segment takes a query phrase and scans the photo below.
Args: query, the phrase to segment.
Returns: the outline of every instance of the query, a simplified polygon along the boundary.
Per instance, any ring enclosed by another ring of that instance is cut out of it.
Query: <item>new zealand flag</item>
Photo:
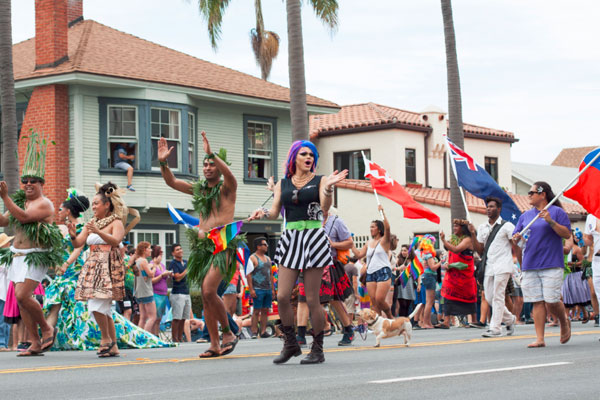
[[[458,185],[462,187],[474,196],[484,200],[489,196],[493,196],[498,198],[502,201],[501,218],[516,224],[521,214],[518,207],[510,197],[496,182],[483,167],[476,163],[473,158],[453,143],[446,137],[450,151],[451,159],[453,163],[456,174]]]

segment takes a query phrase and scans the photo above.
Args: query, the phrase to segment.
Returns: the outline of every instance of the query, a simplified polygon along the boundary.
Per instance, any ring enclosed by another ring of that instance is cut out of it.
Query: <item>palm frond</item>
[[[224,14],[226,9],[229,4],[230,0],[199,0],[199,10],[201,14],[207,22],[207,27],[212,48],[216,51],[218,44],[217,44],[221,37],[221,26]]]
[[[337,0],[309,0],[315,13],[320,20],[330,29],[332,33],[336,31],[338,26],[338,15],[339,5]]]

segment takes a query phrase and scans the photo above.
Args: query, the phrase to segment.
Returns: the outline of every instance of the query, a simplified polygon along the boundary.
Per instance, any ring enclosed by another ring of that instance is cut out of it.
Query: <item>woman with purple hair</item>
[[[324,362],[323,348],[324,326],[324,318],[319,299],[319,292],[324,267],[333,264],[328,238],[322,226],[323,212],[327,212],[331,206],[334,185],[344,179],[349,171],[335,171],[327,177],[314,174],[318,159],[318,153],[314,144],[308,141],[295,141],[290,148],[285,169],[285,177],[274,186],[274,200],[270,210],[264,208],[258,209],[251,215],[250,220],[263,218],[276,219],[283,206],[286,224],[275,253],[274,261],[279,265],[277,300],[285,342],[280,355],[272,361],[277,364],[286,363],[291,357],[302,355],[301,348],[297,342],[294,330],[294,314],[291,303],[291,294],[301,269],[303,272],[306,301],[310,311],[314,337],[310,353],[300,363],[311,364]]]

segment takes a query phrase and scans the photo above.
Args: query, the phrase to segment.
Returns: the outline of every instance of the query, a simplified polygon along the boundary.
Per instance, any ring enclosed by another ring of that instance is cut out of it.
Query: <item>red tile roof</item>
[[[369,102],[371,103],[358,104],[343,106],[339,112],[335,114],[310,115],[310,126],[309,130],[311,139],[315,139],[323,134],[344,133],[348,130],[372,129],[376,127],[387,127],[391,126],[408,129],[412,127],[421,130],[430,128],[430,124],[422,120],[421,115],[423,114],[381,105]],[[463,125],[465,134],[470,134],[476,137],[487,137],[515,141],[514,134],[510,132],[477,126],[465,123]]]
[[[13,45],[14,76],[16,81],[33,78],[77,72],[168,84],[277,101],[289,102],[289,89],[244,73],[208,62],[117,30],[91,20],[86,20],[69,28],[68,35],[68,54],[69,60],[56,67],[35,70],[35,38]],[[307,95],[307,101],[309,105],[339,108],[335,103],[312,96]]]
[[[568,167],[575,168],[579,168],[581,162],[585,156],[590,152],[599,146],[588,146],[586,147],[566,148],[561,150],[561,151],[551,164],[551,165],[556,166]]]
[[[406,191],[419,203],[435,205],[443,207],[450,207],[450,189],[416,188],[405,187]],[[347,179],[335,185],[339,188],[344,188],[372,193],[373,191],[369,181],[365,180]],[[484,201],[465,191],[465,198],[470,212],[485,214],[486,212]],[[523,212],[531,208],[527,196],[508,193],[518,207]],[[562,206],[569,215],[585,215],[588,213],[578,204],[562,202]]]

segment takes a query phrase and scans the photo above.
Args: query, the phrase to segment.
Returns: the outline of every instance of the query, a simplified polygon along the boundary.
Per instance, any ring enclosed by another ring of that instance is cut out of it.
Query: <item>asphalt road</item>
[[[234,353],[224,358],[198,360],[197,355],[205,348],[206,344],[185,344],[176,348],[141,350],[122,350],[122,357],[113,359],[98,359],[93,352],[49,352],[43,357],[17,358],[14,353],[0,353],[0,399],[177,399],[181,398],[300,399],[346,399],[395,398],[480,400],[503,399],[600,399],[600,390],[596,378],[600,365],[600,329],[590,324],[574,323],[570,343],[559,345],[558,328],[547,328],[546,348],[526,349],[534,336],[533,326],[518,326],[515,336],[487,339],[481,337],[482,330],[459,328],[444,330],[414,331],[412,345],[406,348],[400,338],[384,339],[381,348],[374,348],[374,337],[370,334],[365,342],[358,336],[352,347],[338,347],[339,334],[325,339],[326,363],[318,365],[299,365],[300,356],[281,366],[273,365],[272,358],[280,351],[282,342],[276,338],[240,341]]]

